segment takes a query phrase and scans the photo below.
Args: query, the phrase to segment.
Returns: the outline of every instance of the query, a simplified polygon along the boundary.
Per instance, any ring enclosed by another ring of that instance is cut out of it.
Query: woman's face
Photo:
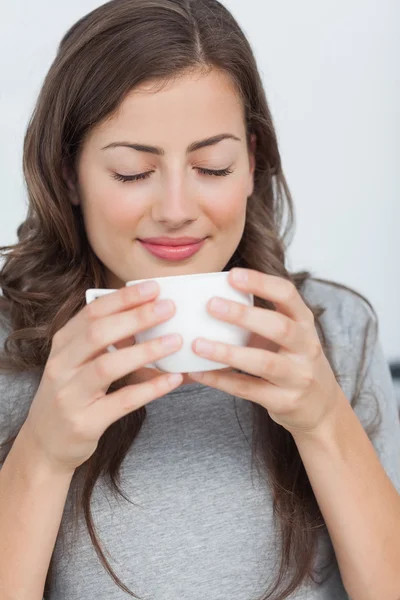
[[[109,287],[118,288],[130,280],[181,274],[222,271],[240,242],[244,230],[247,199],[253,192],[254,154],[254,136],[251,152],[247,149],[243,107],[229,78],[221,72],[213,71],[206,75],[198,73],[184,76],[158,92],[150,83],[136,88],[127,96],[111,119],[94,128],[84,142],[77,167],[77,186],[69,182],[72,202],[81,206],[89,242],[93,250],[106,268]],[[196,254],[178,261],[154,256],[139,240],[158,236],[207,238]],[[225,133],[232,137],[192,150],[190,145]],[[128,148],[118,143],[157,147],[159,152]],[[206,174],[199,169],[233,171],[226,176]],[[123,182],[117,177],[144,174],[146,178]]]

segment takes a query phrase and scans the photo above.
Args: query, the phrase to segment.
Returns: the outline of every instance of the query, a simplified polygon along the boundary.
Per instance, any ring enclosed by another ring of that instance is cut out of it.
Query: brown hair
[[[74,169],[84,140],[91,128],[111,116],[132,88],[150,79],[164,84],[192,70],[218,69],[230,76],[243,102],[248,139],[253,132],[257,140],[254,194],[249,198],[244,234],[225,270],[237,265],[276,275],[293,282],[300,294],[310,272],[289,273],[285,265],[285,254],[294,222],[292,199],[282,169],[276,133],[252,50],[238,24],[226,8],[216,0],[114,0],[96,9],[72,26],[62,40],[56,57],[46,77],[26,133],[24,145],[23,165],[29,198],[27,219],[18,227],[18,244],[1,248],[5,261],[0,273],[0,283],[4,296],[1,301],[11,320],[12,331],[6,342],[0,367],[18,371],[43,369],[49,355],[53,336],[85,303],[85,290],[90,287],[106,287],[103,267],[88,243],[80,209],[69,202],[67,185],[62,176],[64,165]],[[272,420],[266,410],[253,402],[254,422],[253,457],[259,452],[272,493],[281,549],[280,563],[276,579],[262,598],[284,600],[309,577],[316,579],[314,568],[318,536],[326,527],[292,435]],[[102,476],[127,500],[119,486],[119,469],[146,416],[147,408],[143,407],[114,423],[105,431],[93,456],[77,470],[83,476],[80,503],[93,544],[100,560],[117,585],[132,596],[136,597],[113,572],[96,537],[90,506],[92,492],[97,479]],[[310,306],[327,357],[332,363],[320,319],[325,309]],[[273,305],[257,297],[255,305],[274,309]],[[359,377],[352,403],[356,402],[361,382]],[[125,383],[119,380],[109,388],[113,391]],[[51,562],[45,586],[49,591]],[[15,436],[3,444],[10,448]]]

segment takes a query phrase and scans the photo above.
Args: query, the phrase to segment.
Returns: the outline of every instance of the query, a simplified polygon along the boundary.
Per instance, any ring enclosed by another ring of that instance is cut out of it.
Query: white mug
[[[151,278],[159,284],[160,292],[157,299],[172,299],[176,306],[175,315],[168,320],[155,326],[135,334],[135,339],[140,343],[171,333],[179,333],[183,339],[183,343],[180,349],[168,356],[161,358],[154,363],[148,363],[145,367],[158,369],[165,372],[178,373],[198,372],[224,368],[230,366],[201,357],[194,353],[191,347],[194,340],[198,337],[203,337],[211,340],[239,346],[246,346],[250,336],[250,332],[234,324],[228,323],[212,316],[207,310],[206,305],[212,297],[216,296],[251,306],[255,303],[253,294],[242,292],[232,287],[228,281],[229,272],[204,273]],[[100,296],[116,291],[112,289],[87,289],[86,294],[86,300],[88,304]],[[131,286],[150,279],[128,281],[125,286]],[[113,346],[108,346],[108,350],[113,352],[117,349]]]

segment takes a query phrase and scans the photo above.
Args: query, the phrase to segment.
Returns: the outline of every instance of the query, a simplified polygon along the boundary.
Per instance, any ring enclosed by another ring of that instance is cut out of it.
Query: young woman
[[[47,76],[28,127],[24,148],[24,170],[29,196],[28,216],[18,230],[19,243],[2,249],[2,353],[0,379],[2,466],[0,474],[0,585],[3,599],[118,600],[129,596],[152,600],[238,599],[395,600],[400,597],[400,430],[391,378],[378,339],[376,317],[368,302],[348,288],[312,278],[310,273],[289,273],[284,262],[293,219],[292,200],[283,172],[272,119],[251,48],[233,16],[216,0],[114,0],[89,13],[67,32]],[[212,316],[246,327],[253,334],[246,348],[194,343],[193,351],[224,362],[229,368],[200,376],[164,374],[144,367],[149,361],[176,351],[183,339],[135,344],[135,333],[170,318],[176,308],[158,300],[158,287],[123,287],[127,280],[227,270],[231,285],[255,294],[255,306],[244,310],[234,303],[207,307]],[[86,288],[119,288],[85,307]],[[178,256],[193,238],[203,241],[190,257]],[[165,249],[164,257],[157,256],[153,238],[167,246],[178,244],[181,250]],[[118,352],[107,353],[107,345],[117,343]]]

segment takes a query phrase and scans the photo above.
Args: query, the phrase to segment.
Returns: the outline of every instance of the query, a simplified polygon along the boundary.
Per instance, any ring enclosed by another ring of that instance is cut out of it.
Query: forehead
[[[173,138],[185,139],[189,143],[195,139],[201,139],[207,136],[229,131],[238,135],[242,134],[245,126],[243,104],[230,77],[221,71],[213,70],[207,73],[196,72],[184,75],[162,86],[157,81],[145,83],[131,90],[121,103],[118,109],[109,119],[93,130],[93,134],[102,141],[108,141],[110,134],[126,138],[131,134],[132,139],[162,144]]]

